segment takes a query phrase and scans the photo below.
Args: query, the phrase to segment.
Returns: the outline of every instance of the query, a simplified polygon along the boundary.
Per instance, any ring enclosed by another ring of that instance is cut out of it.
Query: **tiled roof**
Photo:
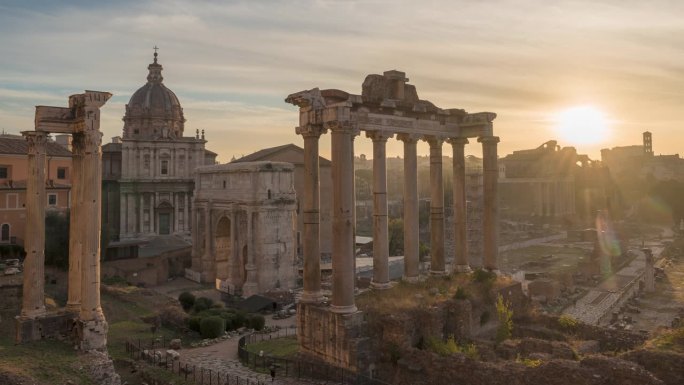
[[[256,161],[271,160],[270,157],[284,150],[291,149],[295,151],[302,154],[302,159],[299,163],[303,163],[304,150],[300,147],[294,144],[288,144],[279,146],[263,149],[251,154],[242,157],[231,162],[232,163],[251,162]],[[319,156],[319,165],[329,165],[332,163],[327,159]]]
[[[26,140],[22,137],[12,137],[0,136],[0,154],[9,154],[26,155],[28,152],[28,145]],[[52,141],[47,141],[47,155],[50,156],[71,157],[71,152],[62,146]]]

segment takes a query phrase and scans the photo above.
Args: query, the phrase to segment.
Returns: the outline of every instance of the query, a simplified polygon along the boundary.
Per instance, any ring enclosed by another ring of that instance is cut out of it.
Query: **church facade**
[[[194,174],[197,167],[215,164],[216,154],[205,149],[206,142],[203,132],[196,131],[194,136],[185,136],[185,119],[181,105],[175,93],[163,85],[162,68],[154,53],[154,62],[148,66],[147,83],[135,92],[126,107],[122,137],[103,147],[103,226],[110,241],[139,241],[162,235],[176,235],[190,240],[192,203],[194,187]]]

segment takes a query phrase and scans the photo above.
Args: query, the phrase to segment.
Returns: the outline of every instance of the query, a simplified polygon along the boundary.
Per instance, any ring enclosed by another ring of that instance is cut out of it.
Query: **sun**
[[[603,142],[608,139],[610,129],[608,120],[603,112],[599,109],[589,105],[583,106],[576,106],[563,110],[556,115],[556,119],[555,130],[562,140],[574,144],[597,144]]]

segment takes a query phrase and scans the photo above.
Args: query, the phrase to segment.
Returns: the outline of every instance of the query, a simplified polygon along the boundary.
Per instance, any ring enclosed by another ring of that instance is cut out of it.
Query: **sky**
[[[165,85],[176,93],[185,111],[185,135],[193,135],[196,129],[205,129],[208,148],[218,153],[221,163],[266,147],[303,142],[294,132],[298,119],[297,108],[283,101],[288,94],[311,88],[335,88],[359,95],[365,75],[393,69],[404,71],[422,98],[442,108],[463,108],[469,112],[492,111],[499,115],[494,123],[495,134],[500,136],[499,155],[537,146],[556,138],[561,146],[575,145],[579,152],[600,160],[600,148],[641,143],[641,132],[652,131],[655,154],[680,153],[684,138],[681,128],[684,85],[684,1],[547,1],[543,0],[371,1],[292,0],[282,1],[60,1],[0,0],[0,129],[10,133],[33,129],[34,105],[66,106],[68,95],[88,89],[112,92],[114,96],[103,109],[102,125],[105,141],[122,133],[124,109],[131,95],[146,82],[147,66],[152,60],[153,47],[158,45]],[[575,106],[589,106],[602,112],[607,122],[606,139],[597,143],[573,143],[572,138],[560,137],[557,128],[562,111]],[[356,154],[372,154],[371,140],[357,137]],[[388,156],[402,155],[401,141],[389,141]],[[480,145],[474,141],[465,148],[468,154],[481,155]],[[321,141],[321,154],[329,155],[329,135]],[[418,150],[425,155],[429,147],[423,142]]]

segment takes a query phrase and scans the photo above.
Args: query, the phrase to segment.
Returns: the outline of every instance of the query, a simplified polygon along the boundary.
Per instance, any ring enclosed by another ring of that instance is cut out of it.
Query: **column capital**
[[[405,143],[416,143],[423,138],[423,135],[418,134],[400,133],[401,134],[397,134],[397,139],[404,142]]]
[[[378,130],[376,131],[366,131],[366,137],[372,139],[373,142],[387,142],[387,140],[394,137],[394,133],[393,133],[386,131]]]
[[[431,148],[436,147],[442,148],[441,147],[444,141],[444,139],[442,136],[438,136],[428,135],[424,137],[424,140],[429,144]]]
[[[296,133],[305,137],[314,137],[318,138],[322,135],[326,133],[327,128],[320,124],[306,124],[308,125],[300,126],[296,127]]]
[[[446,139],[446,142],[451,144],[454,146],[458,145],[463,146],[469,143],[469,141],[467,138],[463,137],[452,137]]]
[[[498,136],[482,136],[477,138],[478,142],[485,144],[495,144],[499,143],[500,139]]]
[[[103,134],[97,130],[87,130],[83,132],[84,147],[85,153],[95,153],[100,152],[102,139]]]
[[[45,153],[45,151],[47,140],[47,133],[43,132],[35,131],[23,131],[22,134],[25,138],[28,144],[28,154],[32,155],[43,154]]]
[[[324,123],[323,126],[324,128],[329,130],[332,132],[346,133],[355,136],[359,134],[359,129],[350,122],[352,121],[346,120],[340,121],[339,119],[334,121],[329,121]]]
[[[71,141],[72,149],[72,155],[77,156],[82,156],[85,152],[85,137],[83,133],[81,132],[77,132],[79,133],[73,133],[72,136],[72,143]],[[125,149],[128,150],[130,149]]]

